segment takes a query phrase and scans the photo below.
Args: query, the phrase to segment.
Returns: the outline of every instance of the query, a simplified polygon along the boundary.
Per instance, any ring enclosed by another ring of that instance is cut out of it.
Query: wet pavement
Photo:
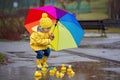
[[[75,75],[73,78],[69,78],[66,73],[65,76],[64,75],[63,79],[57,79],[56,77],[52,77],[52,78],[48,76],[42,78],[41,80],[120,80],[120,58],[118,54],[120,53],[119,48],[120,50],[120,38],[119,34],[112,34],[114,35],[108,34],[108,38],[84,38],[82,42],[80,47],[76,49],[70,49],[56,52],[52,51],[49,59],[48,60],[49,65],[54,66],[56,66],[59,71],[61,64],[65,63],[63,64],[67,65],[65,66],[72,65],[74,72],[75,70]],[[34,73],[36,69],[35,66],[35,59],[36,53],[35,53],[30,49],[29,45],[29,41],[23,41],[17,42],[0,42],[0,52],[4,53],[7,57],[8,59],[8,63],[3,65],[0,65],[0,80],[34,80]],[[106,56],[109,55],[111,56]],[[118,44],[115,44],[116,43]]]

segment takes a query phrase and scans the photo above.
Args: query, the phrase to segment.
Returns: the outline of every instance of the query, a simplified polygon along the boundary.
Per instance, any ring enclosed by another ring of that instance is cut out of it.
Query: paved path
[[[120,70],[120,69],[119,65],[116,65],[114,61],[113,63],[113,60],[119,62],[120,60],[119,56],[117,56],[120,51],[117,49],[112,49],[94,48],[90,46],[86,48],[78,48],[61,51],[56,52],[52,51],[49,59],[48,62],[50,65],[54,65],[58,66],[64,63],[67,65],[72,64],[76,73],[74,80],[89,79],[96,80],[101,80],[109,78],[114,80],[114,79],[118,80],[120,79],[119,74],[120,76],[120,72],[117,70]],[[17,42],[0,42],[0,52],[1,52],[8,56],[8,61],[11,62],[7,65],[0,65],[0,80],[33,80],[33,74],[35,70],[35,59],[36,53],[32,51],[29,45],[29,41],[19,41],[21,42],[15,41]],[[112,43],[120,41],[120,38],[118,34],[113,34],[113,38],[110,34],[108,37],[109,38],[84,38],[82,42],[81,43],[82,47],[84,45],[94,45],[103,44],[108,44],[112,45]],[[109,55],[113,56],[114,54],[114,58],[108,57],[109,53],[112,53]],[[108,73],[112,73],[108,75]],[[67,80],[69,79],[64,79]],[[89,73],[89,77],[88,75]],[[114,74],[114,78],[113,76]],[[102,59],[104,60],[101,60]],[[105,62],[106,61],[108,62]],[[103,75],[105,76],[102,76]]]

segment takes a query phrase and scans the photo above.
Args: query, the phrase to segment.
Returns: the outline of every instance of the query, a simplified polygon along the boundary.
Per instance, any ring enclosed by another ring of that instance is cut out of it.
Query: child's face
[[[48,28],[42,28],[42,31],[46,33],[48,33],[50,31],[50,27]]]

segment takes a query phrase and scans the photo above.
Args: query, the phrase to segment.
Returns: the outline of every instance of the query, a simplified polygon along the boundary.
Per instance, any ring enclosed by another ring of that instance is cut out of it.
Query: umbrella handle
[[[56,27],[59,20],[58,18],[55,24],[55,26],[52,33],[54,33]]]
[[[55,25],[52,33],[54,33],[56,27],[56,23]]]

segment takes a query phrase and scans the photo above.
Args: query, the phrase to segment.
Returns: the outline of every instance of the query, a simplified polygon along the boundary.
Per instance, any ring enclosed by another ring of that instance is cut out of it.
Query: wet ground
[[[112,53],[116,53],[114,54],[120,53],[119,48],[120,50],[120,38],[119,34],[115,34],[113,35],[109,34],[108,37],[109,38],[84,38],[82,42],[81,41],[81,46],[77,49],[70,49],[57,52],[52,51],[51,54],[51,55],[48,61],[49,65],[56,66],[59,71],[61,64],[65,63],[63,64],[67,65],[65,66],[72,65],[74,72],[75,70],[75,75],[73,78],[69,78],[66,74],[63,78],[64,79],[57,79],[56,77],[52,77],[52,78],[48,76],[46,77],[44,77],[40,80],[120,80],[120,57],[114,57],[117,59],[112,58],[112,55],[111,58],[104,56],[101,57],[101,55],[87,54],[87,53],[91,52],[97,54],[99,54],[101,51],[104,55],[105,53],[107,54],[111,52]],[[20,42],[0,42],[0,52],[4,53],[7,57],[8,59],[8,63],[3,65],[0,65],[0,80],[34,80],[34,72],[36,71],[35,64],[35,58],[36,54],[30,49],[29,45],[29,41],[22,41]]]

